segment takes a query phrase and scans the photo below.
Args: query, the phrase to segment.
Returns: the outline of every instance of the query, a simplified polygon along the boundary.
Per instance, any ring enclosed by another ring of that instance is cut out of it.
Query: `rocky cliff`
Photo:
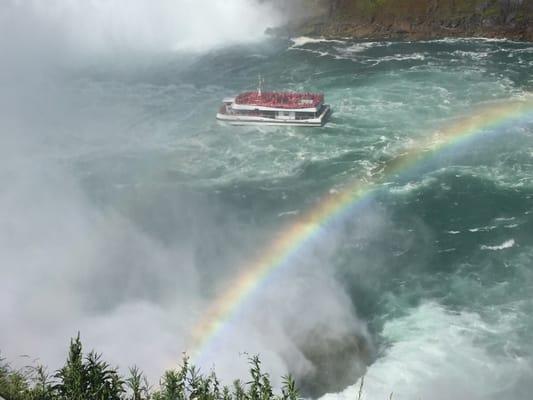
[[[311,0],[304,5],[306,12],[315,8],[314,17],[302,22],[294,23],[284,28],[283,34],[334,37],[379,38],[428,38],[458,36],[504,37],[508,38],[533,41],[533,0]]]

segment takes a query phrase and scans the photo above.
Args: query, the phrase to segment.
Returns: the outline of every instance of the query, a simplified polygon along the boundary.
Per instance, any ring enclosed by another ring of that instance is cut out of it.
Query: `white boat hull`
[[[320,116],[316,118],[299,120],[293,119],[283,119],[248,116],[237,115],[218,113],[216,117],[219,121],[223,121],[232,125],[255,125],[278,126],[295,126],[320,127],[325,124],[331,112],[331,108],[327,105]]]

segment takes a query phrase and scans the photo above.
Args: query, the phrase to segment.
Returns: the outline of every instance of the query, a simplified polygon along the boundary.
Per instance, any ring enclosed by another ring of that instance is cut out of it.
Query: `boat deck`
[[[324,95],[316,93],[304,93],[282,92],[256,92],[245,92],[238,95],[235,99],[235,103],[239,105],[253,106],[266,107],[280,109],[291,109],[296,110],[301,109],[318,108],[324,101]]]

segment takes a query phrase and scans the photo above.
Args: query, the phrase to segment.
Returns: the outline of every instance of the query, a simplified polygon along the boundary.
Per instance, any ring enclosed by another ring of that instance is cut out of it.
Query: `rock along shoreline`
[[[330,5],[329,12],[320,14],[319,16],[281,27],[267,30],[270,34],[281,37],[307,36],[311,37],[369,39],[402,39],[406,40],[433,39],[449,37],[485,37],[533,42],[533,0],[472,0],[468,3],[462,0],[379,0],[321,0]]]
[[[279,37],[295,37],[299,36],[318,37],[329,39],[349,38],[354,39],[389,40],[415,40],[438,39],[453,37],[459,38],[464,37],[478,37],[533,42],[533,29],[515,29],[503,26],[496,26],[489,29],[481,27],[470,27],[452,22],[442,25],[434,23],[424,23],[414,24],[407,21],[382,24],[362,21],[360,22],[310,22],[297,26],[286,26],[278,28],[271,28],[267,30],[267,34]]]

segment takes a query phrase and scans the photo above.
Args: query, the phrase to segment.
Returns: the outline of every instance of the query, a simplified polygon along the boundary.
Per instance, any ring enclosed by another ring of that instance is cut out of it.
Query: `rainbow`
[[[193,360],[199,361],[205,357],[207,349],[223,332],[252,294],[258,291],[263,283],[277,271],[291,264],[291,259],[304,248],[314,242],[327,226],[353,212],[356,206],[365,204],[387,179],[417,172],[414,167],[420,166],[447,149],[454,150],[456,146],[465,145],[482,136],[508,132],[509,127],[533,122],[533,98],[496,104],[476,110],[469,116],[456,121],[448,127],[413,145],[403,154],[375,173],[376,178],[374,182],[355,181],[348,184],[339,192],[325,195],[319,203],[278,234],[253,262],[243,266],[241,275],[219,296],[215,298],[211,305],[198,322],[192,333]]]

